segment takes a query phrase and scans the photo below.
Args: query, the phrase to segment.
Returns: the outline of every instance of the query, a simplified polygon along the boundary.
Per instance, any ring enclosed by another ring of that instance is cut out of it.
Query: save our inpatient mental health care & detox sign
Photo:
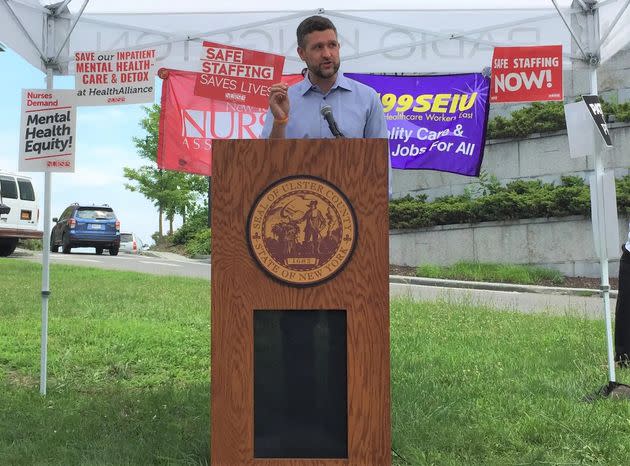
[[[145,49],[141,50],[129,50],[104,52],[84,51],[75,52],[75,86],[78,106],[91,106],[125,104],[152,103],[154,99],[154,85],[156,53],[156,49]]]
[[[76,114],[74,90],[58,90],[24,89],[22,93],[22,109],[20,131],[20,146],[18,170],[26,172],[75,172],[75,142]]]

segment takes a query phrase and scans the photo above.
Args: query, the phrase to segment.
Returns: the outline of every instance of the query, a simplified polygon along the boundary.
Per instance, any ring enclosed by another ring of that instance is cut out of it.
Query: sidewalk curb
[[[601,290],[582,288],[550,287],[542,286],[487,282],[467,281],[393,275],[389,275],[389,284],[395,284],[411,286],[428,286],[435,287],[480,290],[551,295],[558,295],[584,297],[602,297]],[[146,250],[142,251],[141,255],[148,257],[156,258],[167,257],[166,255],[179,256],[173,253],[164,253],[157,251]],[[203,256],[199,255],[192,258],[180,256],[182,260],[211,263],[211,256]],[[35,251],[17,248],[14,255],[18,257],[25,257],[34,255]],[[618,290],[610,290],[609,297],[616,300],[618,294]]]
[[[184,256],[174,253],[159,251],[154,251],[148,250],[141,253],[147,257],[158,258],[175,258],[182,261],[187,261],[200,262],[211,263],[211,256],[198,255],[191,257]]]
[[[549,287],[533,285],[527,285],[500,283],[453,280],[428,278],[393,275],[389,275],[389,284],[401,284],[406,285],[429,286],[485,290],[511,292],[576,296],[585,297],[601,297],[600,290],[581,288]],[[617,290],[611,290],[609,295],[612,299],[617,297]]]

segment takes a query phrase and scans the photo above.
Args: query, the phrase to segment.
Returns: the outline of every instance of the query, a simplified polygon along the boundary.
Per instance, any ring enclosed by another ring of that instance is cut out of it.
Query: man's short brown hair
[[[337,31],[335,26],[328,18],[318,15],[314,15],[303,20],[299,25],[296,32],[297,36],[297,43],[300,48],[305,48],[305,39],[306,35],[312,32],[317,31],[333,30],[337,36]]]

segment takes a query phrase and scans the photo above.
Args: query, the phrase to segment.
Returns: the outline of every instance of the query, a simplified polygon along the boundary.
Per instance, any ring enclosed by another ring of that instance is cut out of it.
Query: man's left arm
[[[371,98],[368,116],[365,128],[364,135],[365,138],[383,138],[388,139],[388,134],[384,111],[381,103],[378,94],[375,92],[371,94]],[[388,149],[387,157],[388,159],[388,191],[389,199],[392,199],[392,185],[393,177],[390,154]]]
[[[367,120],[364,131],[364,138],[386,138],[388,137],[385,117],[381,103],[378,94],[375,92],[370,92],[370,100]]]

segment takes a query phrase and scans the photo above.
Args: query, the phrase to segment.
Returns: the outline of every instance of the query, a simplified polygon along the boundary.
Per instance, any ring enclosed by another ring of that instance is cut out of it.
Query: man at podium
[[[291,386],[281,400],[261,398],[257,401],[268,410],[265,421],[270,432],[290,430],[289,436],[296,436],[295,449],[303,437],[311,438],[303,449],[298,449],[300,456],[318,457],[325,451],[325,456],[347,457],[347,416],[346,315],[340,312],[311,310],[300,313],[293,311],[279,316],[276,325],[280,334],[282,353],[281,373],[291,380]],[[297,29],[297,51],[307,68],[302,81],[290,87],[283,83],[273,84],[270,89],[269,107],[261,137],[269,139],[310,139],[339,137],[356,138],[387,138],[388,134],[383,109],[378,94],[372,88],[346,77],[340,72],[339,43],[335,26],[329,19],[321,16],[311,16],[302,21]],[[328,223],[317,207],[317,201],[311,201],[308,209],[298,221],[305,223],[303,242],[315,254],[318,250],[322,228]],[[260,441],[261,452],[270,447],[268,437]],[[319,445],[311,450],[310,443]],[[283,420],[273,423],[270,418]]]
[[[289,88],[284,82],[271,85],[269,99],[270,107],[267,113],[261,138],[328,138],[337,137],[360,138],[388,138],[387,128],[383,110],[378,94],[370,87],[345,77],[339,70],[340,66],[339,44],[335,25],[327,18],[315,15],[307,18],[301,22],[297,29],[298,54],[307,67],[304,79]]]

